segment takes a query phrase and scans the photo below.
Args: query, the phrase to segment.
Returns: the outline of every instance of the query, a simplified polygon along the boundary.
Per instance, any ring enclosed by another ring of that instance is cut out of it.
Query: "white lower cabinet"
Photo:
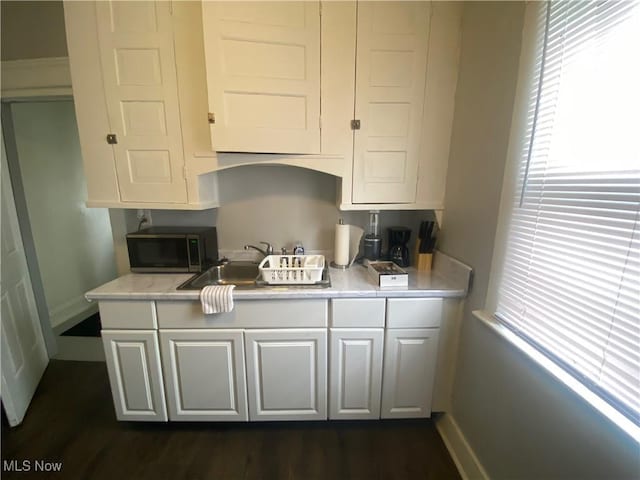
[[[422,329],[390,329],[386,331],[381,418],[406,418],[431,417],[431,402],[437,356],[439,331],[436,327]]]
[[[102,335],[109,377],[116,413],[118,420],[167,421],[167,415],[160,363],[160,356],[156,331],[128,330],[103,330]]]
[[[203,315],[196,302],[100,301],[100,311],[106,328],[102,333],[109,376],[117,418],[128,421],[244,421],[409,418],[429,417],[437,358],[439,329],[442,313],[441,299],[419,299],[346,298],[331,300],[329,313],[327,300],[271,300],[242,302],[229,314]],[[305,325],[291,329],[290,325]]]
[[[160,340],[163,364],[165,389],[166,388],[170,420],[195,421],[244,421],[248,419],[244,356],[243,330],[226,330],[194,329],[192,330],[160,330]]]
[[[249,419],[253,421],[284,420],[321,420],[327,418],[326,400],[327,394],[327,328],[315,329],[281,329],[245,330],[245,337],[247,368],[247,384],[249,400]]]
[[[380,418],[380,401],[382,377],[383,347],[384,330],[380,328],[370,329],[353,329],[331,328],[330,333],[330,388],[329,393],[330,419],[375,419]]]

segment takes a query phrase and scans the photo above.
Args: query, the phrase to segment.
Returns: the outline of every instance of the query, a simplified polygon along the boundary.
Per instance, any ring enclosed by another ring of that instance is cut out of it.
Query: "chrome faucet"
[[[268,256],[269,255],[273,255],[274,251],[273,247],[270,243],[261,241],[259,243],[266,245],[266,249],[262,249],[253,245],[246,245],[244,246],[244,250],[254,249],[261,253],[264,257]]]

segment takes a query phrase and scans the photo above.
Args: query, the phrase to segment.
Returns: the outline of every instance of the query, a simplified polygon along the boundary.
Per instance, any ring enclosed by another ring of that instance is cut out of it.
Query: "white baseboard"
[[[49,311],[50,321],[55,333],[59,334],[67,329],[72,327],[89,316],[98,311],[98,307],[95,302],[91,303],[87,301],[84,295],[80,295],[64,303],[56,306]]]
[[[435,420],[436,426],[449,452],[457,467],[460,474],[464,480],[473,480],[477,479],[484,480],[489,480],[489,477],[454,419],[450,414],[444,413],[439,415]]]

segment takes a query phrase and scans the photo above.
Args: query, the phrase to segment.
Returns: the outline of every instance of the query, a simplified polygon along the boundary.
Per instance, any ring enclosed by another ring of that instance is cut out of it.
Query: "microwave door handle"
[[[201,260],[200,243],[198,240],[199,236],[195,235],[187,235],[186,241],[187,243],[187,260],[188,264],[187,267],[189,272],[198,272],[201,270],[200,266]],[[196,242],[197,249],[195,252],[197,256],[197,259],[193,259],[192,254],[191,244],[194,239]],[[193,261],[197,260],[197,262]]]

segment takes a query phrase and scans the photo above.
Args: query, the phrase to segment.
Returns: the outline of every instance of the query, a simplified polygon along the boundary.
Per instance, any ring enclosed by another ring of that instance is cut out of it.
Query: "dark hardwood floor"
[[[128,479],[183,479],[242,480],[297,479],[304,480],[327,479],[439,479],[460,478],[454,465],[432,422],[428,420],[411,421],[236,423],[126,423],[116,421],[104,362],[51,361],[22,425],[12,429],[2,422],[2,479],[20,478],[95,479],[123,480]],[[58,473],[34,472],[36,459],[62,463],[62,471]],[[31,472],[10,472],[5,469],[7,460],[30,460]]]

